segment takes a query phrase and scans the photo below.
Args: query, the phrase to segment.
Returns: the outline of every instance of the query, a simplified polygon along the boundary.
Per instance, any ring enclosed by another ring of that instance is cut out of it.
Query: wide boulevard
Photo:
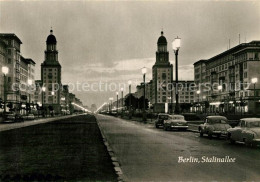
[[[223,138],[217,139],[216,138],[210,139],[206,137],[199,137],[198,133],[186,131],[165,131],[161,129],[157,129],[151,124],[144,124],[104,115],[98,115],[96,116],[102,131],[115,154],[123,171],[123,176],[125,181],[214,181],[212,180],[220,181],[260,181],[260,150],[252,148],[239,144],[232,145]],[[217,157],[218,158],[229,158],[226,163],[216,162],[203,162],[202,157],[207,158]],[[178,161],[181,157],[190,159],[189,162]],[[197,157],[199,162],[195,161]]]

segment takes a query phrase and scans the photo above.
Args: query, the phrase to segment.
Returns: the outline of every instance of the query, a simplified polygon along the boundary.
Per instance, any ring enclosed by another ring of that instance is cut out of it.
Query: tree
[[[134,110],[136,110],[138,107],[138,99],[131,94],[129,95],[125,98],[125,105],[129,110],[129,106],[130,104],[129,104],[131,100],[131,108]]]
[[[144,103],[143,99],[144,101],[144,96],[143,96],[139,98],[138,101],[138,109],[143,109],[144,106],[143,101]],[[148,99],[145,99],[145,109],[148,109],[149,107],[149,103],[148,105],[149,101]]]
[[[188,103],[182,103],[180,104],[181,112],[188,111],[189,111],[192,106],[192,104]]]

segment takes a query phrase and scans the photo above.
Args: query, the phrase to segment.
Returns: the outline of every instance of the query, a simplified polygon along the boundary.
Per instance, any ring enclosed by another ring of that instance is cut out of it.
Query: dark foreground
[[[23,128],[0,132],[0,181],[72,181],[116,181],[116,177],[111,160],[103,143],[101,135],[94,116],[89,115],[85,115],[56,121],[50,123],[37,125]]]

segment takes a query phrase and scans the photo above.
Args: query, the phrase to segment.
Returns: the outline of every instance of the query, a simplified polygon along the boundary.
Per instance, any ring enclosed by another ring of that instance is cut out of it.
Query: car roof
[[[243,118],[239,120],[245,120],[243,121],[249,122],[260,121],[260,118]]]
[[[164,113],[160,113],[157,115],[167,115],[168,117],[168,114]]]
[[[174,116],[177,117],[175,116],[180,117],[185,117],[182,115],[172,115],[170,116]]]
[[[205,118],[212,119],[226,119],[227,121],[227,118],[223,116],[208,116]]]

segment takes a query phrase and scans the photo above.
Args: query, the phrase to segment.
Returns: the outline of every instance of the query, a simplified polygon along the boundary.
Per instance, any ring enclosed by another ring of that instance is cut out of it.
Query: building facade
[[[240,44],[211,58],[207,60],[199,61],[194,64],[195,83],[199,83],[204,86],[198,86],[198,90],[201,90],[200,101],[208,101],[209,105],[208,112],[241,113],[256,113],[260,111],[259,99],[260,93],[259,94],[260,82],[260,68],[259,70],[260,62],[260,41],[252,41],[252,42]],[[199,80],[198,74],[205,75],[205,79]],[[258,82],[255,84],[251,83],[253,78],[257,78]],[[200,73],[198,68],[204,66],[206,67]]]
[[[2,67],[5,66],[6,66],[6,62],[7,48],[6,42],[0,39],[0,67],[1,71],[0,80],[0,99],[4,100],[4,76],[2,72]]]
[[[2,43],[2,48],[5,47],[6,48],[5,59],[5,64],[9,69],[9,73],[6,75],[7,83],[6,82],[7,88],[6,92],[7,96],[7,101],[8,103],[12,103],[13,107],[17,108],[20,102],[20,93],[19,89],[20,79],[20,46],[22,43],[20,39],[14,34],[10,33],[1,33],[0,35],[0,39]],[[5,45],[6,46],[3,46],[3,41]],[[3,57],[3,52],[2,55]]]
[[[46,43],[45,60],[44,61],[41,65],[41,78],[43,85],[46,89],[43,100],[43,106],[49,108],[49,105],[53,107],[55,113],[60,113],[61,111],[61,104],[60,106],[61,94],[61,66],[58,60],[58,56],[57,45],[56,37],[53,34],[53,30],[50,30],[50,34],[47,38]]]

